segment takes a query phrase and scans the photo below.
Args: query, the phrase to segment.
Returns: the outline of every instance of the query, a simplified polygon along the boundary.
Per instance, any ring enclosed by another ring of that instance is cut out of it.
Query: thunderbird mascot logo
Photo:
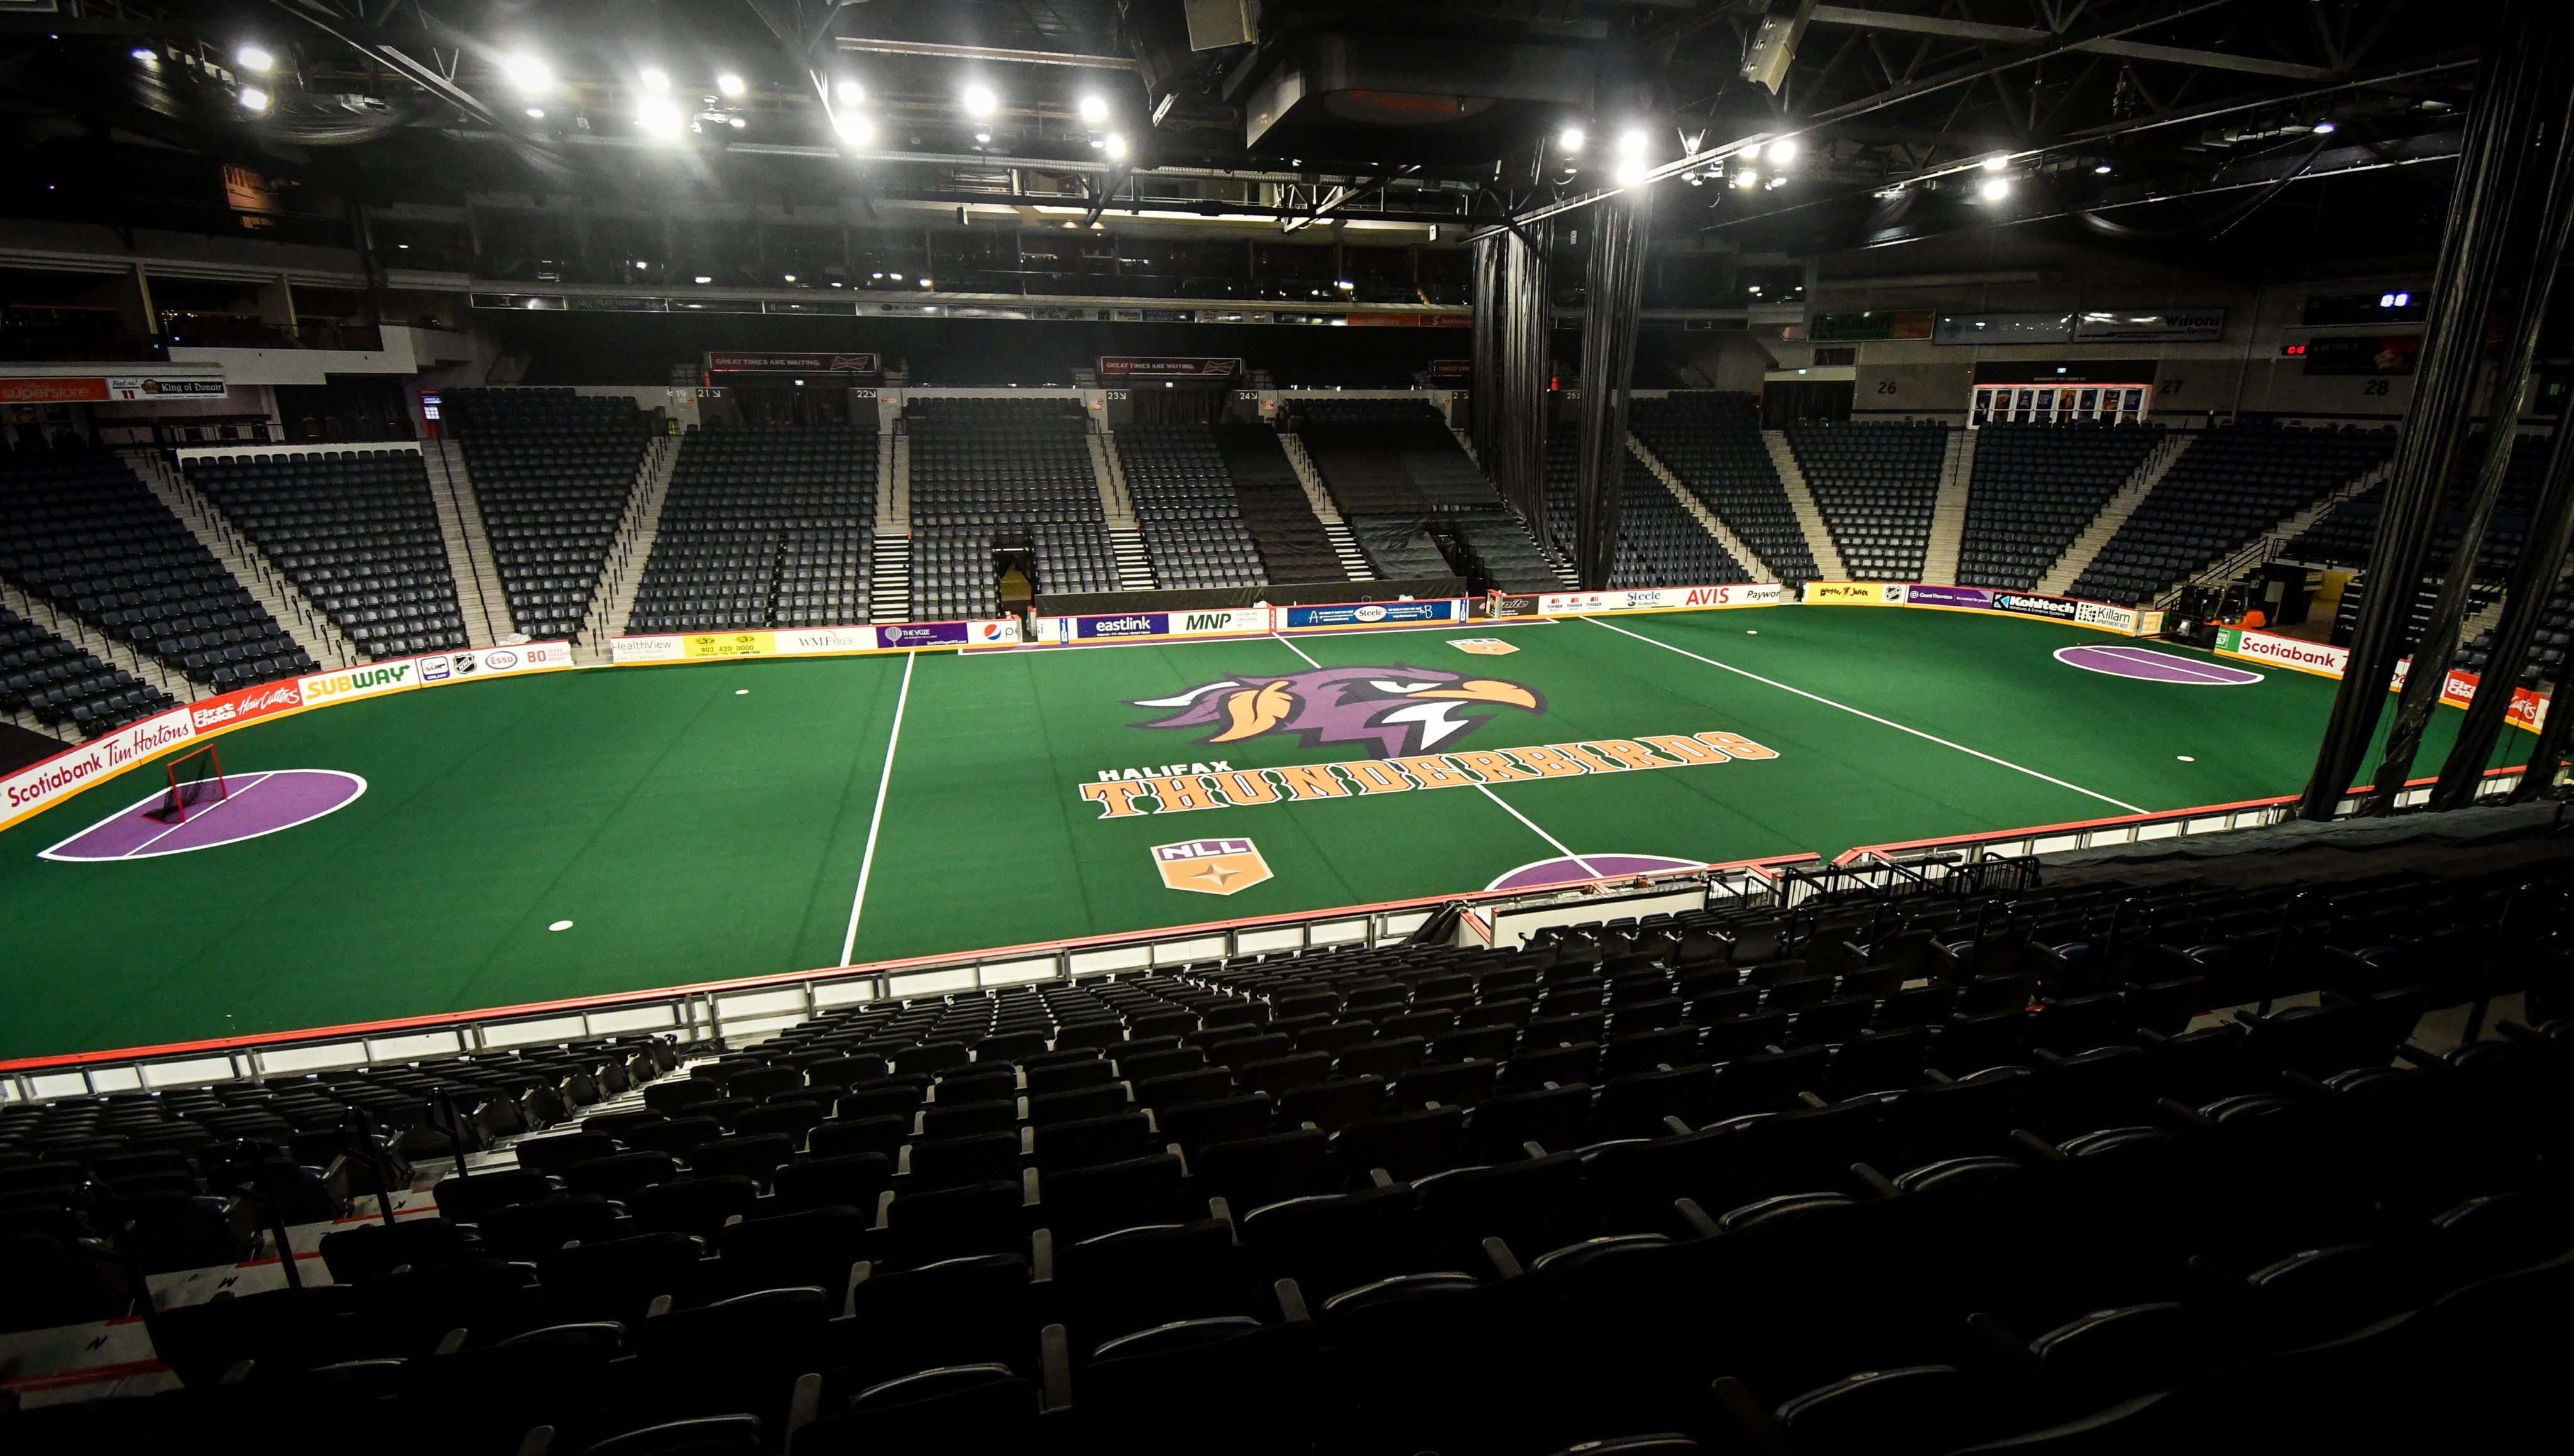
[[[1307,747],[1350,742],[1374,742],[1383,757],[1407,756],[1430,750],[1490,720],[1504,706],[1543,714],[1545,701],[1535,690],[1510,682],[1413,667],[1327,668],[1291,676],[1220,679],[1169,698],[1131,702],[1131,706],[1177,712],[1139,727],[1161,728],[1213,728],[1200,742],[1229,743],[1274,734],[1296,736]]]

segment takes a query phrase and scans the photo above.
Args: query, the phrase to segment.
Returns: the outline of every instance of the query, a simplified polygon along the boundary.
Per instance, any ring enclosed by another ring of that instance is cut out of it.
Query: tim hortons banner
[[[1175,771],[1153,776],[1127,776],[1117,770],[1103,770],[1095,780],[1076,785],[1080,797],[1101,807],[1100,819],[1381,794],[1584,775],[1700,766],[1778,758],[1778,752],[1736,733],[1709,731],[1393,757],[1241,770],[1218,764],[1167,765]]]
[[[185,742],[195,735],[189,708],[181,707],[137,723],[0,778],[0,828],[50,806],[55,802]]]
[[[1539,598],[1539,615],[1550,616],[1648,612],[1780,605],[1785,594],[1779,584],[1736,584],[1732,585],[1611,590],[1598,592],[1542,594]]]

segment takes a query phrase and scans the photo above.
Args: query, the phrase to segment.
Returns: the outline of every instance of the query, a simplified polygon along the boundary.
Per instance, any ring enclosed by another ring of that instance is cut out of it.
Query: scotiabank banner
[[[197,738],[218,734],[269,718],[410,689],[440,686],[479,677],[512,677],[572,668],[571,644],[553,641],[387,661],[239,690],[180,706],[0,778],[0,829]]]
[[[2219,629],[2214,650],[2218,655],[2260,662],[2300,672],[2337,679],[2346,675],[2349,653],[2344,648],[2233,628]],[[2535,732],[2544,721],[2546,700],[2529,689],[2515,688],[2505,716],[2507,724]],[[2482,684],[2477,674],[2452,669],[2444,679],[2439,703],[2462,710],[2472,703]],[[2390,683],[2390,691],[2400,691],[2409,677],[2410,659],[2399,662]]]
[[[1542,594],[1538,600],[1538,614],[1546,616],[1585,615],[1770,606],[1779,605],[1785,599],[1781,585],[1764,583],[1642,589],[1621,589],[1597,592]]]

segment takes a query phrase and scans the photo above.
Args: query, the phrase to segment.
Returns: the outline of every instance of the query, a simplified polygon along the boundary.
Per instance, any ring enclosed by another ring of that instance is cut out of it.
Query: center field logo
[[[1543,714],[1544,698],[1533,689],[1510,682],[1413,667],[1353,667],[1322,669],[1287,677],[1226,678],[1168,698],[1130,702],[1133,707],[1180,711],[1138,727],[1162,728],[1214,728],[1200,742],[1225,743],[1274,734],[1298,737],[1305,746],[1373,740],[1388,757],[1420,753],[1491,720],[1502,706]]]
[[[1166,888],[1228,895],[1270,879],[1273,873],[1252,841],[1242,838],[1215,838],[1152,846],[1151,852]]]

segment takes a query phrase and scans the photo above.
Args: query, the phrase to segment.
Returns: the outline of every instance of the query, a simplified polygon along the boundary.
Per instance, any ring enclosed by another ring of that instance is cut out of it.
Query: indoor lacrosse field
[[[407,693],[287,717],[217,736],[229,794],[174,826],[143,818],[163,780],[158,766],[108,780],[0,833],[0,1055],[19,1056],[333,1025],[1614,873],[1674,861],[1715,862],[2160,811],[2296,792],[2307,774],[2333,682],[2046,622],[1929,611],[1785,608],[1118,646],[576,671]],[[2459,715],[2443,708],[2420,761],[2438,763]]]

